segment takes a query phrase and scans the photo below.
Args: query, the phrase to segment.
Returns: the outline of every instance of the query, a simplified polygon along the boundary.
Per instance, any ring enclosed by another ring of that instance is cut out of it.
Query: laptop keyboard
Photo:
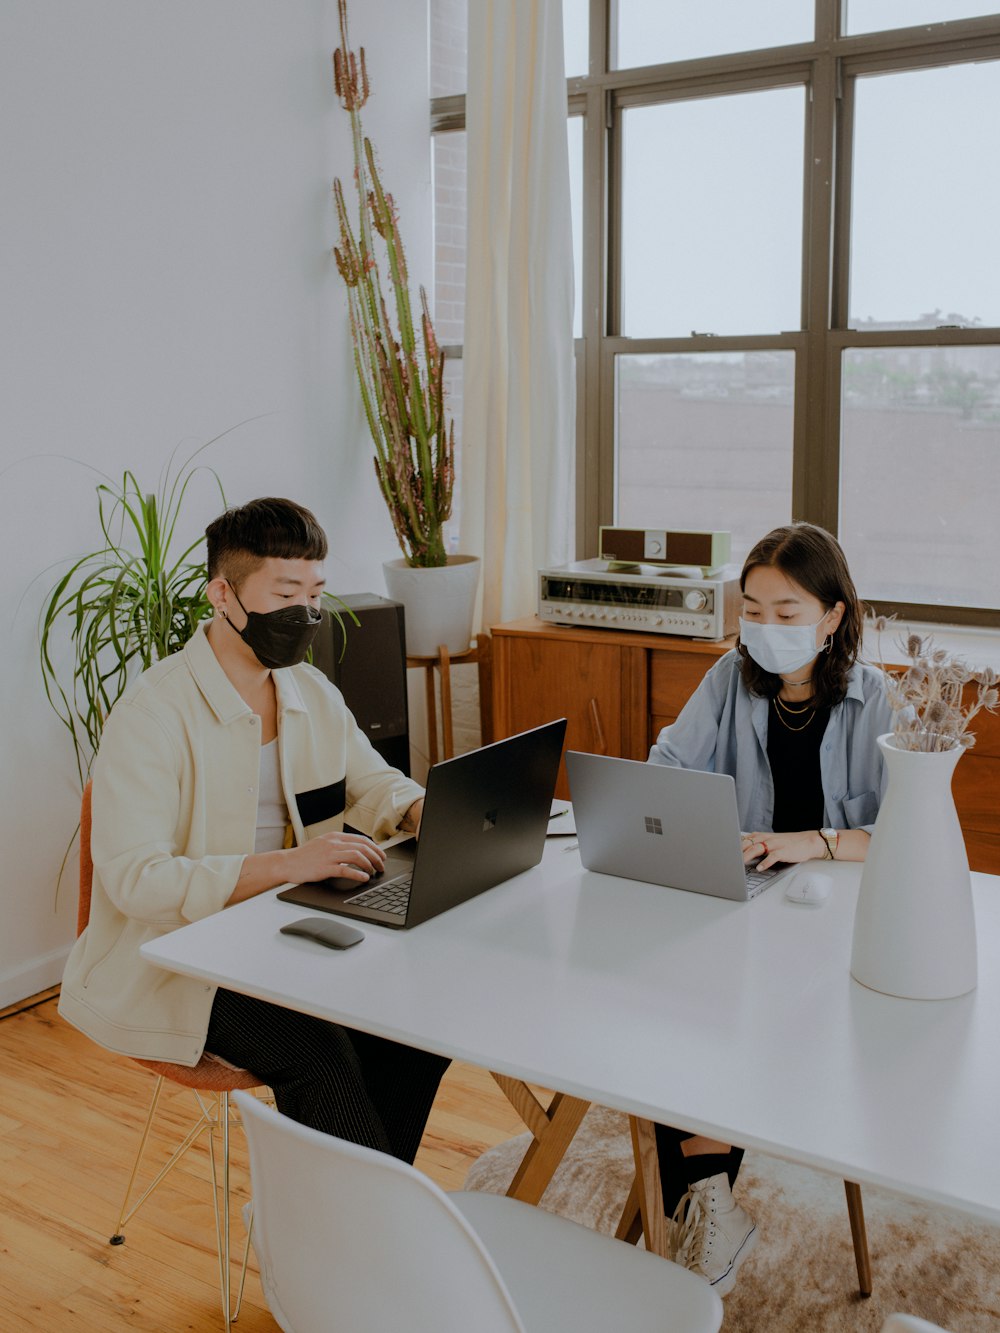
[[[347,899],[346,903],[405,917],[408,908],[413,872],[405,872],[389,880],[372,885]],[[747,867],[746,874],[748,899],[753,899],[771,883],[778,872],[774,868],[763,872]]]
[[[390,913],[405,918],[408,906],[413,872],[406,872],[390,879],[371,886],[346,900],[347,903]]]
[[[745,871],[748,894],[748,899],[753,899],[774,880],[777,873],[775,869],[764,871],[749,868]]]

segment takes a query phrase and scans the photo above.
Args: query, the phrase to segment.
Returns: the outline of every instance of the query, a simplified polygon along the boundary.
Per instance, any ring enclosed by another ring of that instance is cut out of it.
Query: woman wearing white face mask
[[[893,725],[880,670],[857,661],[864,617],[842,550],[831,534],[813,524],[797,523],[771,531],[750,551],[741,574],[743,604],[738,645],[711,668],[674,723],[663,729],[650,753],[650,762],[731,774],[735,781],[745,862],[760,861],[761,868],[816,859],[863,861],[887,781],[876,739]],[[666,1212],[680,1211],[678,1260],[704,1276],[722,1295],[732,1287],[738,1267],[756,1240],[753,1220],[730,1194],[743,1153],[724,1144],[658,1125],[657,1140]]]
[[[863,860],[884,790],[885,775],[876,737],[892,728],[880,670],[858,662],[863,614],[843,553],[833,536],[815,525],[799,523],[772,530],[749,553],[741,574],[743,606],[737,647],[714,664],[675,722],[662,731],[650,754],[650,762],[729,774],[734,777],[747,863],[760,859],[761,867],[813,859]]]

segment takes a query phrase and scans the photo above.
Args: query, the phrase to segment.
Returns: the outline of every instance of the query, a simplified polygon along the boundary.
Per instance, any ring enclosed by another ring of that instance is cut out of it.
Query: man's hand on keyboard
[[[331,832],[314,837],[301,846],[287,850],[289,872],[288,880],[299,882],[312,882],[332,878],[343,878],[365,883],[374,874],[381,874],[385,865],[385,856],[381,849],[368,836],[343,832]]]

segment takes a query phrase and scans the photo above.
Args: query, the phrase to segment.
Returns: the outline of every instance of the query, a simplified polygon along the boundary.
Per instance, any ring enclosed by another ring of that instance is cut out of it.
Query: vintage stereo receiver
[[[562,567],[539,570],[539,618],[551,623],[635,630],[713,640],[720,640],[737,632],[741,598],[737,567],[728,566],[705,578],[694,570],[690,578],[674,571],[637,567],[631,572],[612,566],[607,560],[589,559]]]

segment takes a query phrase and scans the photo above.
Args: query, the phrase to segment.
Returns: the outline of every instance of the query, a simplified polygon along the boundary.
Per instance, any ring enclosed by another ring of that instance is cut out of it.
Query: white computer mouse
[[[832,887],[832,876],[812,870],[798,872],[791,877],[785,895],[789,901],[813,905],[821,905],[826,902]]]

